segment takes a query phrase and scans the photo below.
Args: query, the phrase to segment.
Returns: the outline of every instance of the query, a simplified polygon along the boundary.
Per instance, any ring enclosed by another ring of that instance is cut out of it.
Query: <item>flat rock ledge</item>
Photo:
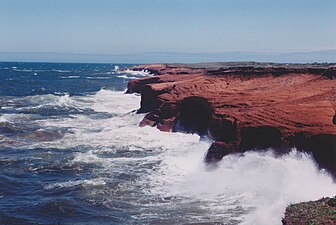
[[[295,204],[289,205],[286,209],[285,215],[282,221],[283,225],[332,225],[336,224],[336,196],[332,198],[323,198],[319,200],[306,202]]]
[[[127,93],[141,93],[141,103],[138,113],[147,113],[139,126],[154,126],[162,131],[196,133],[214,140],[205,158],[205,162],[215,162],[222,159],[227,154],[243,152],[249,150],[264,150],[271,147],[279,154],[286,153],[293,147],[311,153],[320,167],[326,169],[336,178],[336,64],[289,64],[257,63],[249,62],[247,63],[211,63],[189,64],[157,64],[136,66],[128,69],[135,70],[148,70],[153,76],[133,80],[129,81]]]

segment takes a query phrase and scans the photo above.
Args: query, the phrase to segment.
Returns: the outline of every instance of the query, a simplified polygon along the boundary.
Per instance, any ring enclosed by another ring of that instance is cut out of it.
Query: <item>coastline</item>
[[[336,126],[335,122],[336,114],[336,64],[290,64],[256,63],[250,62],[248,63],[211,63],[189,64],[162,64],[142,65],[129,68],[131,70],[146,70],[155,76],[142,78],[129,81],[127,93],[141,93],[141,106],[137,113],[147,113],[140,126],[148,125],[157,127],[160,131],[196,133],[214,140],[206,156],[206,161],[213,162],[220,160],[227,154],[243,152],[247,150],[273,148],[278,154],[286,153],[294,147],[301,151],[307,152],[313,155],[320,168],[328,170],[336,178]]]
[[[162,131],[196,133],[214,140],[204,160],[209,163],[215,163],[227,155],[252,150],[257,151],[269,148],[274,149],[279,155],[287,153],[293,148],[311,154],[320,168],[328,171],[335,181],[336,172],[336,64],[286,64],[252,63],[161,64],[134,66],[130,70],[146,70],[155,76],[128,81],[127,93],[141,93],[141,106],[137,113],[147,113],[139,126],[153,126]],[[316,224],[322,224],[326,221],[333,221],[336,210],[334,206],[328,206],[328,212],[323,218],[311,213],[311,210],[324,213],[329,197],[321,200],[295,204],[287,207],[282,223],[287,225],[296,223],[296,219],[312,221]]]

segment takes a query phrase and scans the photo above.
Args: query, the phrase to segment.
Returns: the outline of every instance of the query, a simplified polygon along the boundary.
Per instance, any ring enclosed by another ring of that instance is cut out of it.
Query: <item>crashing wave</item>
[[[124,71],[118,71],[121,73],[125,73],[135,76],[144,76],[142,77],[149,76],[153,76],[153,74],[152,74],[146,69],[138,71],[136,71],[127,69]]]

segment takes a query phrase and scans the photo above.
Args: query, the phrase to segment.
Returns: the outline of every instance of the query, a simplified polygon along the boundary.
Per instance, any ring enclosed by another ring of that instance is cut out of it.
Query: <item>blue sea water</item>
[[[318,170],[310,156],[294,150],[286,156],[276,157],[270,148],[262,152],[251,152],[226,157],[214,167],[209,167],[203,163],[203,158],[212,140],[201,140],[197,135],[159,132],[156,128],[137,126],[144,116],[136,113],[140,102],[140,96],[135,94],[124,94],[128,80],[151,75],[143,71],[135,72],[121,70],[132,65],[119,64],[14,63],[10,62],[0,62],[0,224],[262,224],[280,224],[286,206],[290,203],[317,199],[323,196],[335,195],[336,186],[328,174]]]

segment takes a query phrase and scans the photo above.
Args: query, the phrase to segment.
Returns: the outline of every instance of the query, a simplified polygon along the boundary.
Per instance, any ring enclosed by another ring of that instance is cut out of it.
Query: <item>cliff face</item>
[[[147,69],[156,74],[155,76],[129,81],[127,93],[141,93],[141,105],[138,113],[148,113],[143,120],[140,125],[154,126],[163,131],[174,131],[196,133],[207,136],[215,140],[206,157],[206,161],[210,162],[219,160],[228,153],[272,147],[283,153],[294,146],[305,151],[311,152],[320,166],[336,174],[336,126],[335,122],[336,96],[336,65],[272,65],[268,64],[258,65],[237,65],[223,64],[223,66],[199,68],[201,66],[162,65],[148,65],[130,68],[134,70]]]

